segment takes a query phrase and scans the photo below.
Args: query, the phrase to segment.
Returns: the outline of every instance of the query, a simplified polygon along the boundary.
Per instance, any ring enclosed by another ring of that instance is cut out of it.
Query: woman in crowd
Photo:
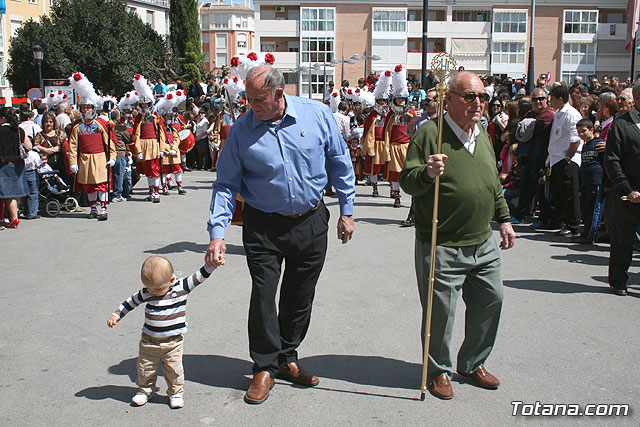
[[[55,114],[48,112],[42,117],[42,124],[43,130],[36,135],[34,141],[34,146],[42,153],[46,154],[48,163],[52,169],[60,171],[60,175],[65,174],[65,167],[62,155],[62,146],[66,139],[66,133],[62,130],[56,128]]]
[[[498,97],[494,97],[487,105],[485,113],[487,120],[489,121],[487,130],[492,140],[496,159],[499,159],[504,144],[501,138],[502,134],[508,123],[509,119],[508,115],[503,110],[503,103]]]
[[[20,222],[18,218],[17,204],[17,200],[29,194],[25,170],[25,163],[21,154],[21,143],[27,152],[32,149],[31,141],[27,138],[23,130],[18,127],[18,118],[11,107],[4,107],[0,109],[0,199],[4,199],[9,211],[9,219],[8,228],[17,228]]]
[[[408,81],[408,89],[409,93],[408,102],[415,102],[419,106],[422,101],[426,99],[426,92],[420,88],[411,81]]]

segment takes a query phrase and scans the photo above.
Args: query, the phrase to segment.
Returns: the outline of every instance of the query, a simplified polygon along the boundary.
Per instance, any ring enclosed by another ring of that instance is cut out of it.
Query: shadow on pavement
[[[504,286],[516,289],[530,290],[562,294],[579,293],[610,293],[608,286],[599,286],[589,285],[559,281],[543,280],[533,279],[535,280],[508,280],[504,281]]]
[[[603,254],[603,256],[598,256],[586,254],[568,254],[566,255],[557,255],[551,256],[551,259],[569,261],[567,262],[574,263],[592,265],[609,266],[609,258],[608,254]],[[631,266],[635,267],[640,266],[640,260],[635,259],[631,261]]]
[[[354,217],[354,222],[359,222],[378,225],[391,225],[400,226],[401,220],[396,219],[382,218],[360,218],[356,217],[355,219]]]
[[[110,385],[104,385],[106,386],[89,387],[74,394],[75,397],[84,397],[91,400],[100,400],[113,399],[122,402],[129,403],[137,391],[137,387]]]
[[[186,380],[197,383],[214,387],[226,388],[245,391],[248,387],[250,383],[246,376],[252,374],[252,363],[246,360],[217,355],[199,355],[185,354],[183,357],[183,365]],[[136,366],[137,358],[122,360],[119,364],[108,367],[108,372],[114,375],[126,375],[134,384],[137,378],[137,373]],[[163,380],[158,380],[157,385],[162,389],[165,385],[160,385]],[[132,394],[129,394],[126,401],[131,400]],[[163,375],[159,372],[159,376]]]
[[[415,389],[419,394],[422,371],[421,365],[400,360],[378,356],[344,355],[331,354],[306,357],[299,361],[302,367],[320,377],[329,378],[357,384],[391,388]]]
[[[207,251],[208,244],[200,244],[193,242],[184,241],[180,242],[176,242],[159,248],[145,250],[144,253],[161,254],[168,254],[186,252],[191,252],[203,254]],[[245,255],[245,251],[243,246],[230,244],[226,243],[226,254]]]

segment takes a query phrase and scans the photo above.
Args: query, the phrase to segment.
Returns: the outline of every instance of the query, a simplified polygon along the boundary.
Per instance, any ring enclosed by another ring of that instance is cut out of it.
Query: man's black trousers
[[[264,213],[246,204],[243,213],[243,241],[247,262],[252,280],[252,291],[250,303],[248,325],[250,355],[254,363],[253,372],[268,371],[275,377],[280,365],[297,361],[297,348],[304,338],[309,326],[316,284],[322,269],[326,254],[329,211],[321,201],[319,207],[313,212],[298,218],[292,218],[276,214]],[[275,300],[284,260],[284,266],[278,308]]]
[[[552,222],[559,224],[564,223],[567,228],[576,232],[579,230],[580,216],[580,202],[578,194],[579,188],[579,167],[576,163],[562,160],[553,165],[550,179],[551,191],[551,200],[554,211]]]

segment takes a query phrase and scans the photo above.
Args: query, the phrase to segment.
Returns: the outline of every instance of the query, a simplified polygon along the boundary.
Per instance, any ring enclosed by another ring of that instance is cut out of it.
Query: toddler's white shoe
[[[147,402],[151,397],[153,395],[148,395],[142,391],[138,391],[134,396],[132,399],[132,403],[138,406],[141,406],[147,403]]]
[[[170,408],[175,409],[181,408],[184,406],[184,402],[183,397],[181,394],[176,394],[174,395],[170,395],[169,398],[169,404]]]

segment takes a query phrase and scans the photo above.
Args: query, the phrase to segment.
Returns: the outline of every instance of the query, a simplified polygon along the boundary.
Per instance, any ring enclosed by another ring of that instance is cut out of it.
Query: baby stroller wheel
[[[56,200],[50,200],[46,205],[45,209],[46,213],[49,217],[55,217],[59,215],[61,207],[60,208],[60,203]]]
[[[73,197],[68,197],[64,202],[64,209],[68,212],[72,212],[76,210],[78,206],[78,204],[77,200]]]

